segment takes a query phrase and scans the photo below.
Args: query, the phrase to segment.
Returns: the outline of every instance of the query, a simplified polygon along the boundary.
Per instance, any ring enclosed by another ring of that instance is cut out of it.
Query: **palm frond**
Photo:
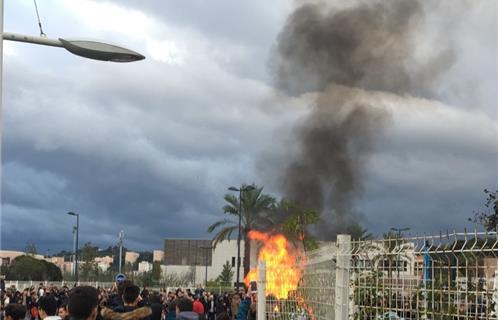
[[[224,219],[216,222],[209,226],[207,230],[210,234],[211,233],[217,228],[221,226],[225,225],[229,223],[234,223],[233,221],[228,219]]]
[[[216,234],[213,238],[212,240],[213,244],[213,247],[216,247],[218,243],[224,240],[230,239],[231,235],[234,232],[232,231],[238,230],[238,226],[232,226],[223,229]]]
[[[239,205],[239,201],[238,196],[237,196],[233,194],[225,194],[224,196],[224,200],[229,204],[226,206],[231,206],[236,210],[238,211]]]

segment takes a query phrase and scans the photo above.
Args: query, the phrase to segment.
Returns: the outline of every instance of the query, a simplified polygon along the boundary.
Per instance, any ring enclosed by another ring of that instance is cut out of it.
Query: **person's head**
[[[27,310],[25,306],[20,304],[13,303],[9,303],[5,308],[5,319],[8,320],[21,320],[25,318]]]
[[[77,320],[95,320],[97,315],[98,299],[98,292],[95,288],[88,286],[77,286],[70,291],[69,296],[67,307],[70,316]]]
[[[62,304],[58,309],[58,310],[57,314],[60,318],[65,319],[69,314],[67,310],[67,306],[66,304]]]
[[[133,282],[129,280],[126,279],[126,280],[119,282],[117,286],[118,294],[120,296],[124,295],[123,294],[124,289],[129,286],[133,285]]]
[[[56,299],[52,296],[43,296],[39,298],[38,302],[39,310],[39,314],[41,319],[45,319],[48,316],[55,316],[57,311],[57,303]]]
[[[140,289],[138,286],[134,285],[130,285],[124,288],[122,298],[125,305],[133,306],[137,305],[139,301]]]
[[[176,312],[177,314],[183,312],[189,311],[193,311],[193,301],[187,298],[180,298],[176,303]]]

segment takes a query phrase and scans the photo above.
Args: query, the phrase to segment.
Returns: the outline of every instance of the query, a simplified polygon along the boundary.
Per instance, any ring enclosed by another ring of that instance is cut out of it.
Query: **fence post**
[[[266,319],[266,265],[264,261],[260,261],[258,264],[259,274],[258,273],[257,292],[257,318],[258,320],[262,320]]]
[[[351,235],[337,235],[336,267],[336,275],[335,298],[335,320],[348,320],[349,300],[350,265],[351,255]]]

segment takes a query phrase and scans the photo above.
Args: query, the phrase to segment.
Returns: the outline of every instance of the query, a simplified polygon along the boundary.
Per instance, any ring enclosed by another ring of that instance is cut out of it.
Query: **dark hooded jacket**
[[[103,309],[101,312],[102,317],[106,320],[149,320],[152,313],[151,308],[147,307],[136,308],[123,306],[121,310],[118,308],[114,310],[107,308]]]

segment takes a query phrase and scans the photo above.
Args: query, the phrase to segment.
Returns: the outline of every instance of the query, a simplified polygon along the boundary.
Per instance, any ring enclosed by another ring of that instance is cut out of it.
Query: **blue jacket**
[[[176,311],[174,310],[172,310],[168,312],[166,318],[166,320],[176,320]]]
[[[240,304],[239,307],[238,312],[235,319],[238,320],[245,320],[247,319],[247,315],[251,304],[251,298],[246,297]]]

